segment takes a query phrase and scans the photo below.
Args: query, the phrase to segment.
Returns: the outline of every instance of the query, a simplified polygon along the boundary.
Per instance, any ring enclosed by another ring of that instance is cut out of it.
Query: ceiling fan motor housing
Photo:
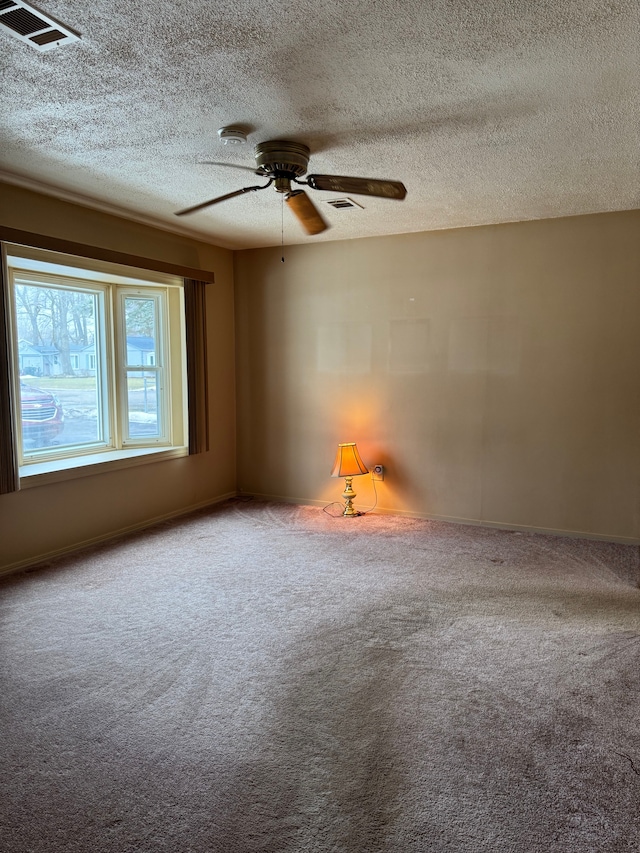
[[[289,180],[300,177],[306,173],[310,155],[310,150],[306,145],[290,141],[275,140],[259,143],[255,148],[256,170],[258,174],[273,178],[276,182],[276,190],[287,193],[290,189]]]

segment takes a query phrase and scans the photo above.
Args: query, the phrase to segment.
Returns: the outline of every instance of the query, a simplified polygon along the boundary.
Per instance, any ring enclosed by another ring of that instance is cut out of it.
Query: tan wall
[[[28,489],[0,497],[0,569],[22,563],[209,502],[236,491],[233,267],[232,252],[8,186],[0,186],[0,224],[6,226],[214,272],[216,282],[207,288],[209,347],[211,450],[205,454],[135,467]]]
[[[379,491],[382,508],[431,516],[638,540],[640,536],[640,211],[291,247],[283,254],[279,248],[236,253],[239,487],[246,492],[310,501],[338,500],[342,482],[328,477],[338,441],[356,440],[366,464],[383,463],[388,471]],[[362,506],[373,502],[371,484],[365,477],[353,481]]]

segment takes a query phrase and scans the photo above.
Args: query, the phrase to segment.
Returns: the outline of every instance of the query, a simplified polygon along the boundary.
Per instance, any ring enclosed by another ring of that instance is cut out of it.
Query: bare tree
[[[38,284],[18,284],[15,289],[16,295],[16,308],[19,338],[27,341],[35,346],[49,345],[57,349],[63,374],[73,375],[74,371],[71,361],[71,345],[86,346],[93,342],[93,327],[95,312],[95,299],[91,294],[77,290],[54,287]]]
[[[46,323],[43,298],[44,292],[40,289],[20,285],[15,288],[16,296],[16,307],[18,326],[18,338],[27,340],[34,345],[44,344],[43,333],[43,327]]]
[[[127,297],[125,300],[125,318],[127,333],[129,335],[136,335],[150,337],[154,336],[155,324],[155,301],[149,298]]]

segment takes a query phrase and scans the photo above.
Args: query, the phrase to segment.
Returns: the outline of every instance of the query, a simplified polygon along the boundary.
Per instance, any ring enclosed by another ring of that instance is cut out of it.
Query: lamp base
[[[342,496],[345,501],[345,506],[342,515],[345,517],[357,517],[363,514],[356,510],[353,504],[353,500],[356,496],[356,494],[353,490],[352,485],[352,477],[345,477],[345,488]]]

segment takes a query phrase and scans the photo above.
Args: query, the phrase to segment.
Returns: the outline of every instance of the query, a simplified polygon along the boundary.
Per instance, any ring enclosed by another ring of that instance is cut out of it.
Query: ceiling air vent
[[[363,206],[355,202],[352,199],[344,197],[346,198],[330,199],[325,202],[334,208],[339,210],[352,209],[363,209]]]
[[[79,41],[79,35],[33,7],[28,5],[20,0],[0,0],[0,26],[16,38],[29,44],[37,50],[46,51],[66,43]]]

